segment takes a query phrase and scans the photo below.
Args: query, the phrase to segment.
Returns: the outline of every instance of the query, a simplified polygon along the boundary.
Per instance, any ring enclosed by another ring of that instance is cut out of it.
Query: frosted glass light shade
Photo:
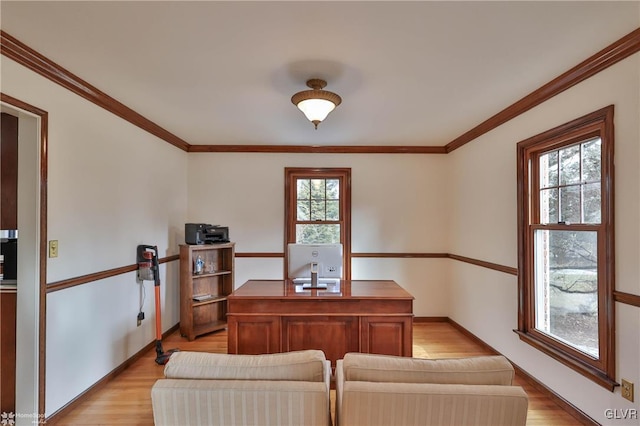
[[[291,99],[292,103],[297,106],[314,125],[316,129],[319,123],[323,121],[332,110],[341,103],[341,99],[339,95],[322,89],[326,86],[326,81],[318,79],[312,79],[307,81],[307,86],[314,90],[307,90],[294,94]]]
[[[297,106],[304,113],[308,120],[312,122],[316,121],[316,120],[320,122],[324,120],[331,111],[335,108],[335,104],[333,102],[323,99],[310,99],[299,102]]]

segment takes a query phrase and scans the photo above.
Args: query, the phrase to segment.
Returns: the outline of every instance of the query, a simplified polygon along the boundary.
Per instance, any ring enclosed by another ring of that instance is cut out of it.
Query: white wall
[[[350,167],[352,183],[352,252],[446,252],[448,244],[449,180],[448,160],[445,155],[313,154],[291,154],[202,153],[189,155],[188,214],[189,221],[229,225],[231,240],[236,241],[236,252],[284,252],[284,167]],[[352,278],[392,278],[415,295],[430,294],[428,299],[417,296],[413,311],[419,316],[445,315],[448,302],[447,292],[440,290],[447,278],[448,264],[445,259],[353,259]],[[236,260],[236,288],[250,278],[264,278],[281,279],[283,275],[281,258],[265,259],[241,258]]]
[[[640,173],[640,54],[636,54],[455,151],[448,156],[451,161],[454,196],[452,203],[451,249],[454,253],[517,268],[516,179],[516,146],[517,142],[611,104],[615,104],[615,201],[616,289],[627,293],[640,294]],[[613,424],[605,415],[606,408],[634,408],[640,410],[640,397],[633,404],[621,398],[619,388],[613,394],[519,340],[511,330],[517,328],[517,277],[456,262],[451,272],[452,306],[450,317],[507,356],[514,362],[571,403],[602,424]],[[624,378],[640,384],[640,336],[640,310],[636,307],[616,303],[617,380]],[[615,420],[615,424],[637,424],[637,420],[631,421]]]
[[[47,283],[136,263],[136,245],[141,244],[158,245],[160,257],[178,253],[178,243],[183,241],[187,207],[187,154],[2,56],[2,92],[49,112],[48,165],[48,240],[59,240],[59,257],[47,260]],[[136,317],[143,295],[133,272],[48,294],[47,299],[46,340],[46,416],[50,415],[68,403],[155,338],[154,294],[151,282],[145,282],[146,294],[143,309],[147,317],[140,328],[136,326]],[[179,321],[179,294],[178,261],[161,266],[163,307],[162,321],[164,331]],[[34,336],[35,330],[21,330],[17,332]]]
[[[185,222],[206,222],[229,226],[238,252],[284,252],[284,167],[352,167],[352,252],[447,252],[516,267],[516,189],[515,144],[521,140],[612,103],[616,105],[616,286],[621,291],[640,295],[640,149],[640,54],[635,55],[448,155],[216,154],[186,154],[2,56],[2,92],[49,112],[49,172],[48,239],[59,239],[60,257],[47,260],[48,283],[134,263],[136,244],[158,244],[161,256],[177,253]],[[605,408],[640,408],[620,398],[619,391],[610,393],[519,340],[511,330],[517,326],[517,290],[514,276],[446,259],[358,259],[353,259],[353,278],[392,278],[416,296],[414,311],[417,316],[449,316],[501,352],[581,410],[603,424],[611,423],[603,416]],[[47,340],[46,415],[51,415],[154,339],[153,288],[147,282],[144,310],[148,319],[137,329],[134,317],[141,302],[141,291],[133,272],[49,294],[47,298]],[[616,304],[618,376],[640,384],[640,336],[639,308]],[[177,261],[161,266],[164,331],[179,321]],[[237,258],[236,287],[251,278],[282,278],[282,258]],[[33,337],[36,330],[19,330]]]

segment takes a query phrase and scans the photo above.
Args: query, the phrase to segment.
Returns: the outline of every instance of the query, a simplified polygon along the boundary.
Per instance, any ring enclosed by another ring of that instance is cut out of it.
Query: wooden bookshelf
[[[220,244],[196,245],[180,245],[180,333],[190,341],[194,340],[198,336],[227,328],[227,296],[233,291],[234,277],[234,243],[224,243]],[[201,273],[197,273],[196,262],[200,258],[203,264]]]

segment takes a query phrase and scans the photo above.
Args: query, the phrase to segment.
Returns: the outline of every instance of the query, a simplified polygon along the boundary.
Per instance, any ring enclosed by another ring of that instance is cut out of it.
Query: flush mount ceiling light
[[[322,89],[327,85],[326,81],[319,79],[310,79],[305,83],[313,90],[307,90],[299,92],[292,96],[291,100],[293,104],[297,106],[314,125],[316,130],[319,123],[323,121],[331,111],[341,103],[341,97],[334,93]]]

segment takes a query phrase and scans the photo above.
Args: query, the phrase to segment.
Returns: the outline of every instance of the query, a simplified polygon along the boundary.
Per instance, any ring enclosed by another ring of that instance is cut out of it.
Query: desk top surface
[[[282,298],[301,299],[307,298],[320,299],[397,299],[414,300],[413,296],[392,280],[342,280],[337,286],[328,285],[327,289],[303,289],[301,284],[295,284],[290,280],[249,280],[230,295],[228,299]]]

